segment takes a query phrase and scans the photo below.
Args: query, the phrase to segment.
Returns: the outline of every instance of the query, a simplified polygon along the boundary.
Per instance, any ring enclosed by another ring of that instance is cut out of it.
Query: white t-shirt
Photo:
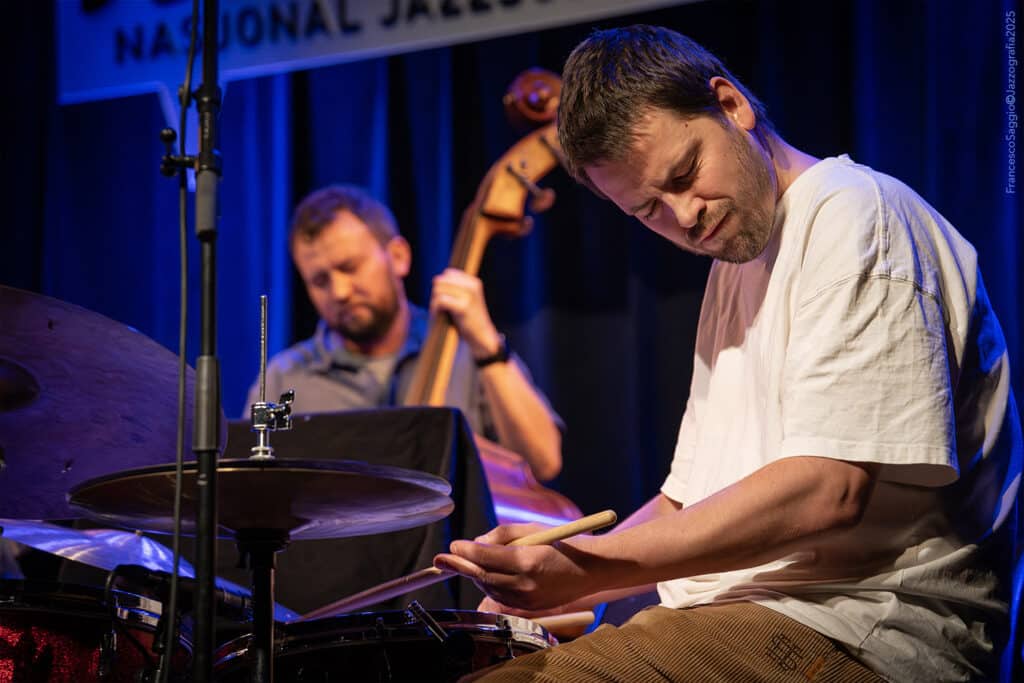
[[[752,569],[673,580],[658,585],[662,603],[675,608],[728,600],[755,600],[839,641],[876,672],[894,682],[967,680],[989,665],[992,632],[985,624],[1004,617],[1006,606],[994,597],[996,580],[977,543],[989,537],[1010,510],[1021,472],[1021,436],[1010,387],[1005,342],[981,283],[974,249],[932,208],[904,184],[843,157],[822,160],[799,176],[779,201],[773,235],[763,255],[746,264],[713,263],[699,323],[692,384],[672,466],[661,492],[685,505],[700,501],[773,461],[802,454],[884,465],[861,524],[827,536],[812,549]]]

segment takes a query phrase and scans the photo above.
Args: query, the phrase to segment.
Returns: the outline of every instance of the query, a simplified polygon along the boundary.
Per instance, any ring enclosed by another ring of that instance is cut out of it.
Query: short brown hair
[[[722,120],[722,112],[709,80],[716,76],[727,78],[748,99],[757,118],[755,133],[762,136],[773,129],[763,104],[746,89],[725,67],[719,59],[691,39],[669,29],[644,25],[594,32],[573,50],[565,65],[557,118],[559,141],[564,153],[568,170],[578,180],[591,186],[583,167],[609,160],[618,161],[624,159],[635,139],[634,129],[642,115],[652,108],[669,110],[688,118],[706,115]]]
[[[349,211],[363,222],[381,245],[386,245],[390,240],[399,235],[396,220],[388,207],[371,196],[365,189],[351,185],[332,185],[313,192],[302,199],[294,211],[290,229],[289,244],[293,246],[298,239],[309,241],[315,239],[325,227],[333,221],[339,211]]]

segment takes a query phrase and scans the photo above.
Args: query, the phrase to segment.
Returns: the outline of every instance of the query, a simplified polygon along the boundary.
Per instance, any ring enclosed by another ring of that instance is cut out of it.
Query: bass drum
[[[274,676],[279,680],[299,683],[317,681],[430,682],[455,681],[461,676],[513,658],[554,645],[556,641],[543,627],[526,619],[498,614],[453,610],[433,610],[428,613],[448,636],[444,643],[420,620],[407,611],[359,613],[283,625],[275,634]],[[248,654],[250,636],[243,636],[219,648],[214,678],[224,682],[249,681]]]
[[[148,670],[155,670],[157,657],[152,651],[153,637],[161,612],[161,603],[144,597],[120,591],[112,591],[110,604],[104,604],[104,591],[99,588],[49,582],[0,580],[0,683],[46,682],[51,683],[76,683],[98,681],[105,683],[132,683]],[[191,643],[183,636],[172,658],[172,677],[179,680],[189,670],[191,659]]]

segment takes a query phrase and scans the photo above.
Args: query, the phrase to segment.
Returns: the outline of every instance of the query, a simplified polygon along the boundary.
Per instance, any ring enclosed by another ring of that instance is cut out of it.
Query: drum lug
[[[100,649],[97,666],[97,678],[101,681],[106,680],[109,676],[113,669],[117,648],[117,634],[112,626],[109,630],[104,633],[101,639]]]
[[[497,614],[495,619],[496,633],[502,636],[506,645],[507,653],[506,659],[514,659],[516,656],[513,645],[513,630],[511,624],[505,615]]]
[[[449,638],[448,634],[442,626],[429,613],[417,600],[413,600],[406,608],[415,620],[420,622],[427,630],[427,631],[443,644],[447,642]]]

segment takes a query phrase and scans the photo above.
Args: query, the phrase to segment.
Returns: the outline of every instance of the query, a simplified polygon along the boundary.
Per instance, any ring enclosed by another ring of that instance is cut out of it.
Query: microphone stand
[[[195,207],[196,231],[201,247],[201,342],[195,377],[195,411],[193,449],[197,461],[196,578],[197,584],[193,660],[193,680],[204,683],[212,680],[213,668],[215,608],[214,597],[217,514],[217,458],[219,454],[220,410],[220,376],[216,350],[216,246],[218,211],[218,184],[221,174],[221,160],[217,145],[216,121],[220,111],[221,93],[218,84],[218,0],[203,0],[202,82],[197,92],[196,102],[199,119],[199,149],[197,162]]]
[[[218,0],[202,0],[202,82],[194,96],[199,120],[199,148],[197,156],[174,155],[171,145],[175,138],[174,130],[166,129],[161,132],[161,139],[168,148],[161,162],[161,172],[170,177],[181,169],[194,168],[196,176],[195,209],[196,235],[200,242],[201,276],[201,328],[200,351],[195,368],[193,452],[196,460],[195,578],[196,586],[193,644],[193,682],[206,683],[212,680],[215,643],[215,584],[217,505],[217,461],[220,451],[219,443],[221,394],[219,364],[216,354],[216,246],[218,215],[218,184],[222,171],[216,124],[220,110],[221,94],[218,84]]]

